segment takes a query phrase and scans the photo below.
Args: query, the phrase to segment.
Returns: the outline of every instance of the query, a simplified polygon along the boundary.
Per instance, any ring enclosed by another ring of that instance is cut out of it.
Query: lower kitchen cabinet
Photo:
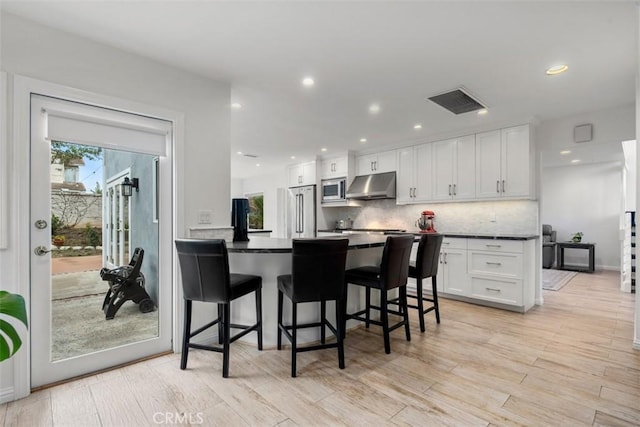
[[[449,238],[445,237],[440,256],[438,279],[442,284],[443,296],[481,304],[485,304],[522,312],[526,311],[534,305],[535,295],[535,245],[534,240],[510,240],[467,238]]]
[[[467,239],[455,238],[444,238],[440,254],[437,281],[442,284],[444,293],[465,296],[469,294],[469,283],[467,275]]]

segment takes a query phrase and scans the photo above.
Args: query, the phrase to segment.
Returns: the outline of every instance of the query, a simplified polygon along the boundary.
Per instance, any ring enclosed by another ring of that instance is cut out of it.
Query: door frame
[[[30,227],[30,104],[31,94],[37,94],[160,119],[171,122],[173,129],[171,149],[171,187],[170,191],[172,219],[167,225],[171,230],[171,241],[175,240],[178,231],[184,229],[184,193],[176,191],[178,184],[183,182],[184,166],[184,113],[179,112],[156,106],[87,91],[18,75],[13,75],[13,92],[8,99],[13,101],[12,116],[13,137],[15,142],[12,157],[13,168],[11,175],[15,179],[11,186],[13,205],[8,207],[9,213],[15,220],[15,227],[9,238],[13,240],[15,250],[13,255],[16,267],[15,290],[24,297],[29,319],[31,319],[31,303],[30,262],[31,256]],[[31,391],[31,329],[23,343],[22,349],[13,356],[13,400],[28,396]],[[177,273],[175,257],[175,250],[172,246],[170,264],[172,293],[172,349],[179,352],[179,341],[181,321],[181,305],[175,303],[182,300],[182,290],[177,287]]]

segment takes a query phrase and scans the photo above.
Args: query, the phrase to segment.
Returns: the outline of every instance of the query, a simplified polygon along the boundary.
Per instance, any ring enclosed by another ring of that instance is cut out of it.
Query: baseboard
[[[14,400],[15,400],[15,395],[14,388],[12,387],[8,387],[6,388],[0,389],[0,404],[2,404],[10,402]]]
[[[634,340],[632,347],[637,350],[640,350],[640,340]]]

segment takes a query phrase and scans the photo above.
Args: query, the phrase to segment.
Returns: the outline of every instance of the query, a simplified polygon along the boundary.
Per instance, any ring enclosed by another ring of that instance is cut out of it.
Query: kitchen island
[[[263,323],[263,340],[265,348],[275,348],[277,340],[277,276],[291,273],[292,239],[251,236],[249,242],[235,242],[227,244],[229,255],[230,268],[232,272],[260,275],[263,279],[262,301]],[[347,269],[367,265],[379,265],[387,236],[362,234],[343,236],[349,239],[349,248],[347,258]],[[252,296],[245,296],[233,302],[231,311],[233,323],[252,324],[255,320],[255,303]],[[299,304],[298,313],[298,323],[316,322],[319,317],[319,304],[315,303]],[[364,292],[361,287],[352,286],[348,287],[348,312],[354,312],[364,307]],[[298,331],[298,343],[319,341],[319,328]],[[331,323],[335,324],[335,307],[333,303],[327,303],[327,317]],[[288,323],[291,316],[291,304],[285,300],[283,315],[284,321]],[[241,339],[250,342],[256,343],[255,334],[249,334]],[[349,321],[347,328],[357,325],[357,321]]]

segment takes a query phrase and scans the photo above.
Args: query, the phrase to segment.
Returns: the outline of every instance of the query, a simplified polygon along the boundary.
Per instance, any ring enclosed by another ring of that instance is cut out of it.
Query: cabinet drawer
[[[465,238],[458,238],[444,237],[443,240],[441,247],[441,250],[452,249],[461,249],[466,250],[467,248],[467,239]]]
[[[469,239],[468,246],[469,250],[478,250],[498,252],[510,252],[523,253],[523,241],[509,240],[485,239]]]
[[[522,279],[522,255],[514,253],[496,253],[477,251],[470,251],[468,259],[468,270],[470,274],[481,274],[513,278],[518,279]]]
[[[522,280],[497,280],[471,276],[471,297],[505,304],[522,306]]]

